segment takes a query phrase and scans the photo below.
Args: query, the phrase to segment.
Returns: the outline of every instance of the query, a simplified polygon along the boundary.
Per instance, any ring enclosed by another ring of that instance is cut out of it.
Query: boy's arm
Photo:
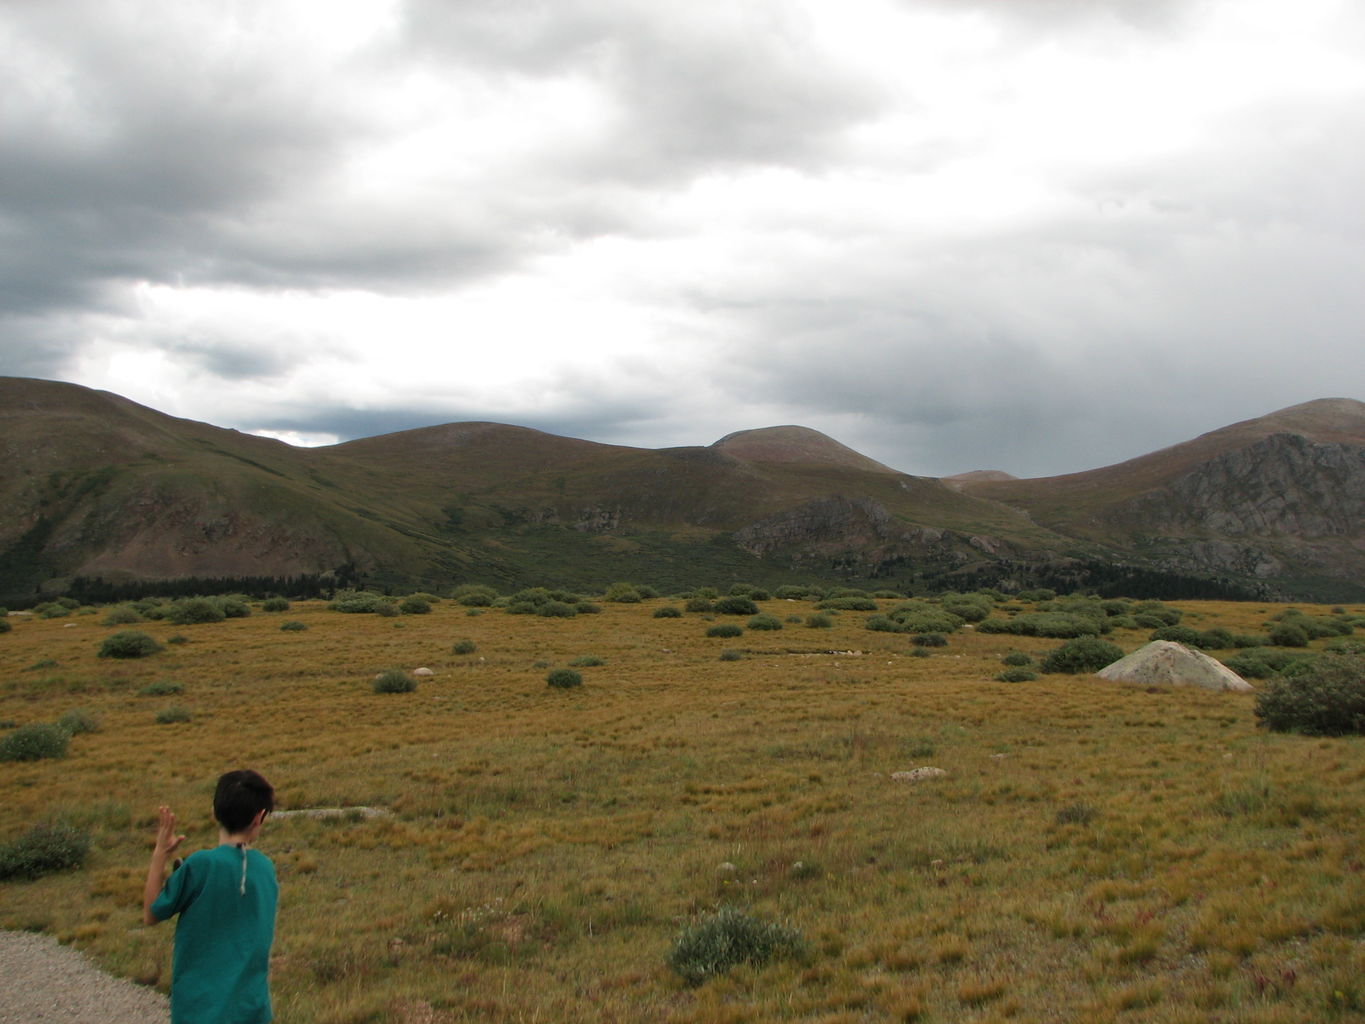
[[[145,885],[142,920],[145,925],[155,925],[160,920],[153,915],[151,909],[164,883],[166,860],[186,837],[174,833],[175,817],[168,807],[164,805],[159,808],[159,824]]]

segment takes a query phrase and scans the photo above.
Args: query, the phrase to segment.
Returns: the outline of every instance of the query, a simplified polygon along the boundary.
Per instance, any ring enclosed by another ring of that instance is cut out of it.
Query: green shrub
[[[1160,616],[1149,614],[1137,614],[1131,617],[1138,627],[1149,629],[1157,629],[1165,627],[1167,624],[1164,618]]]
[[[751,630],[764,631],[772,631],[781,630],[783,626],[782,622],[774,616],[769,614],[758,614],[751,617],[747,624],[747,628]]]
[[[1117,645],[1094,637],[1084,637],[1071,640],[1049,653],[1041,663],[1041,670],[1046,673],[1093,673],[1122,658],[1125,653]]]
[[[678,618],[682,616],[682,611],[675,606],[667,605],[659,608],[654,611],[652,617],[657,619],[668,618]]]
[[[931,633],[920,633],[911,638],[911,643],[919,647],[943,647],[948,645],[948,640],[946,636],[941,633]]]
[[[411,615],[429,614],[431,610],[431,603],[424,598],[414,595],[410,595],[402,600],[399,606],[399,610],[402,614]]]
[[[1365,734],[1365,654],[1325,654],[1290,678],[1282,677],[1268,681],[1258,693],[1254,713],[1261,723],[1273,731],[1290,732],[1321,736]]]
[[[452,653],[456,655],[469,655],[475,653],[477,646],[475,642],[469,639],[462,639],[455,642],[452,647]]]
[[[399,609],[396,603],[390,600],[385,599],[376,603],[373,609],[373,613],[380,617],[396,617],[400,614]]]
[[[207,598],[191,598],[175,602],[170,608],[166,617],[172,624],[178,625],[201,624],[220,622],[227,617],[223,605]]]
[[[1159,640],[1173,642],[1192,647],[1202,647],[1203,634],[1199,631],[1187,626],[1162,626],[1150,634],[1149,639],[1153,641]]]
[[[1101,621],[1087,616],[1053,612],[1038,612],[1019,615],[1011,619],[989,618],[978,624],[977,631],[984,633],[1000,633],[1063,639],[1094,635],[1112,628],[1108,618]]]
[[[0,615],[0,634],[8,633],[13,629],[7,618],[7,611],[4,615]]]
[[[0,740],[0,761],[30,761],[65,757],[71,736],[56,725],[44,723],[33,723],[17,728]]]
[[[639,603],[641,599],[641,594],[631,583],[619,582],[609,586],[604,595],[604,600],[616,603]]]
[[[1239,654],[1222,660],[1223,665],[1245,679],[1265,679],[1277,673],[1257,654]]]
[[[813,588],[808,586],[792,585],[783,585],[776,588],[774,592],[775,596],[779,599],[788,600],[800,600],[807,599],[813,592]]]
[[[1016,596],[1019,601],[1034,603],[1048,601],[1055,599],[1056,595],[1055,591],[1049,588],[1033,588],[1019,591]]]
[[[100,728],[99,720],[89,710],[79,709],[73,709],[63,714],[57,721],[57,727],[70,736],[97,732]]]
[[[416,688],[416,680],[405,671],[397,669],[392,669],[381,672],[374,678],[372,688],[374,693],[379,694],[413,692]]]
[[[35,671],[59,667],[58,663],[55,659],[45,658],[33,663],[27,667],[26,671]]]
[[[1035,660],[1029,655],[1022,652],[1015,651],[1006,654],[1001,658],[1002,663],[1008,666],[1021,667],[1031,666]]]
[[[139,690],[139,696],[161,696],[174,695],[183,692],[183,686],[179,683],[168,681],[162,681],[149,684]]]
[[[33,826],[14,840],[0,846],[0,879],[23,878],[35,878],[60,871],[78,868],[83,865],[90,847],[90,838],[88,833],[62,823],[46,823]]]
[[[1008,667],[995,676],[996,681],[1011,682],[1024,682],[1036,680],[1038,676],[1032,669],[1025,667]]]
[[[995,603],[983,595],[971,594],[956,594],[946,595],[941,599],[941,605],[945,611],[967,622],[979,622],[986,618],[993,609]]]
[[[97,653],[98,657],[105,658],[130,659],[149,656],[156,653],[162,649],[150,635],[139,631],[120,631],[105,638],[101,644]]]
[[[543,617],[575,618],[579,612],[578,606],[560,601],[551,600],[543,603],[537,607],[536,614]]]
[[[219,598],[216,602],[226,618],[245,618],[251,615],[250,605],[246,600],[236,597]]]
[[[833,619],[828,614],[820,613],[814,613],[807,617],[804,624],[809,628],[827,629],[833,627]]]
[[[484,585],[474,584],[464,584],[454,590],[452,597],[458,604],[471,607],[490,607],[499,596],[493,588]]]
[[[911,657],[922,658],[926,658],[931,657],[931,653],[928,648],[920,647],[912,647],[909,653]]]
[[[283,631],[305,631],[309,628],[304,622],[296,620],[289,620],[282,623],[279,628]]]
[[[101,621],[103,626],[129,625],[144,621],[144,616],[131,606],[127,605],[119,605],[108,610]]]
[[[172,645],[181,645],[188,642],[188,638],[182,635],[177,634],[172,636],[167,639],[166,643]]]
[[[705,597],[695,596],[688,599],[684,607],[685,612],[698,613],[705,613],[713,611],[713,603]]]
[[[1183,613],[1177,609],[1169,607],[1158,601],[1143,601],[1133,606],[1132,610],[1136,617],[1147,616],[1158,619],[1161,625],[1176,625],[1180,623]]]
[[[156,714],[155,721],[159,724],[177,724],[191,721],[192,715],[189,709],[178,705],[174,705],[163,709]]]
[[[591,614],[598,614],[602,611],[600,605],[590,601],[584,600],[579,600],[574,606],[577,613],[586,615]]]
[[[584,655],[575,658],[569,662],[570,666],[575,667],[595,667],[607,664],[603,658],[593,655]]]
[[[824,610],[859,611],[876,611],[878,607],[876,601],[868,597],[854,596],[839,596],[837,597],[830,597],[818,602],[817,609]]]
[[[729,662],[742,660],[743,655],[741,651],[732,649],[728,649],[721,652],[719,656],[719,660]]]
[[[754,601],[747,596],[731,595],[719,599],[714,603],[713,610],[719,614],[742,615],[755,615],[760,611]]]
[[[564,689],[576,687],[582,685],[582,677],[580,673],[572,669],[566,668],[552,669],[546,676],[547,686]]]
[[[1291,621],[1279,622],[1270,629],[1268,634],[1270,642],[1277,646],[1298,648],[1307,647],[1309,642],[1307,631],[1300,625]]]
[[[900,624],[887,615],[878,614],[870,617],[865,621],[865,628],[870,631],[894,633],[903,632]]]
[[[262,610],[268,612],[282,612],[290,610],[291,606],[290,602],[284,597],[276,596],[265,599],[261,605]]]
[[[327,608],[340,612],[352,614],[373,613],[389,602],[381,595],[366,591],[344,591],[338,593],[333,600],[328,603]]]
[[[743,629],[737,625],[730,623],[724,623],[711,626],[706,631],[705,636],[709,638],[733,638],[743,635]]]
[[[724,908],[714,915],[690,925],[676,939],[668,957],[668,965],[689,985],[698,985],[741,964],[762,966],[775,959],[805,960],[809,955],[809,948],[800,933],[788,927],[754,918],[735,908]]]

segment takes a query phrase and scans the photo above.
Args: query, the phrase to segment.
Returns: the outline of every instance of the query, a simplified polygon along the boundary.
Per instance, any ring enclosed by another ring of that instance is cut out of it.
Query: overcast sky
[[[114,391],[168,413],[311,444],[457,420],[498,420],[599,441],[650,447],[711,443],[729,431],[788,423],[806,424],[902,471],[933,476],[996,467],[1025,477],[1095,468],[1311,398],[1365,396],[1365,5],[1355,0],[156,0],[0,0],[0,374],[58,379]]]

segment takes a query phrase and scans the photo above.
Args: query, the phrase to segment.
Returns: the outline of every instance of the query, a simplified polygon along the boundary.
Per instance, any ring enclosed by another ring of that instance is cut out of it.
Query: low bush
[[[1144,616],[1160,620],[1160,625],[1176,625],[1180,623],[1183,613],[1179,610],[1168,606],[1159,601],[1143,601],[1133,606],[1132,610],[1134,615],[1140,618]]]
[[[870,631],[894,633],[903,632],[900,624],[887,615],[878,614],[869,617],[865,622],[865,628]]]
[[[860,611],[876,611],[878,607],[876,601],[868,597],[854,596],[841,596],[827,598],[819,602],[816,607],[821,610]]]
[[[108,610],[102,619],[101,624],[107,626],[128,625],[143,622],[145,617],[134,608],[128,605],[119,605]]]
[[[345,591],[339,592],[327,606],[330,610],[351,614],[374,613],[382,606],[388,604],[388,600],[381,595],[366,591]]]
[[[149,684],[143,687],[138,691],[140,696],[160,696],[175,695],[183,692],[183,686],[179,683],[168,681],[162,681]]]
[[[695,596],[688,599],[684,606],[684,611],[692,613],[708,613],[714,610],[712,602],[705,597]]]
[[[1124,651],[1113,643],[1093,637],[1083,637],[1071,640],[1049,653],[1041,663],[1041,670],[1046,673],[1093,673],[1124,657]]]
[[[251,615],[250,605],[245,599],[237,597],[225,597],[217,600],[218,605],[222,611],[225,618],[245,618]]]
[[[149,656],[156,653],[162,649],[150,635],[139,631],[120,631],[105,638],[98,649],[97,656],[102,658],[133,659]]]
[[[602,611],[600,605],[590,601],[584,600],[579,600],[574,606],[578,614],[582,614],[586,615],[593,614],[598,614]]]
[[[995,676],[996,681],[1011,682],[1024,682],[1036,680],[1039,676],[1032,669],[1025,667],[1008,667]]]
[[[634,585],[626,582],[619,582],[611,585],[604,593],[603,599],[610,602],[619,603],[640,603],[641,595]]]
[[[607,664],[603,658],[593,655],[584,655],[575,658],[569,662],[571,667],[595,667]]]
[[[1269,630],[1268,636],[1271,643],[1276,646],[1298,648],[1308,647],[1309,637],[1307,631],[1300,625],[1294,622],[1287,621],[1278,623]]]
[[[820,613],[816,613],[808,616],[805,621],[805,625],[809,628],[826,629],[833,627],[833,619],[828,614]]]
[[[1178,625],[1174,626],[1163,626],[1153,631],[1149,636],[1149,640],[1154,641],[1160,640],[1178,643],[1190,647],[1202,647],[1203,633],[1191,627]]]
[[[733,638],[743,635],[743,629],[737,625],[730,623],[724,623],[711,626],[706,631],[705,636],[709,638]]]
[[[1025,653],[1016,651],[1005,654],[1001,659],[1002,663],[1008,666],[1031,666],[1035,660],[1031,656]]]
[[[469,655],[475,653],[477,646],[473,640],[467,639],[462,639],[455,642],[452,647],[452,653],[456,655]]]
[[[719,599],[714,603],[713,610],[719,614],[742,615],[756,615],[760,611],[752,599],[746,596],[730,595]]]
[[[424,598],[416,595],[410,595],[402,600],[399,605],[399,610],[402,614],[411,615],[429,614],[432,608],[431,603]]]
[[[743,655],[741,651],[732,649],[728,649],[721,652],[719,656],[719,660],[729,662],[742,660]]]
[[[572,669],[566,668],[552,669],[546,676],[547,685],[554,688],[566,689],[581,686],[583,681],[580,673]]]
[[[380,617],[396,617],[400,614],[398,606],[395,602],[386,599],[377,603],[373,609],[374,614]]]
[[[916,635],[911,638],[911,643],[919,647],[943,647],[948,645],[948,639],[944,634],[931,632],[932,633],[921,633]]]
[[[167,620],[176,625],[204,624],[223,621],[227,616],[224,606],[218,602],[205,598],[190,598],[173,603],[166,616]]]
[[[1055,612],[1037,612],[1019,615],[1011,619],[988,618],[977,625],[977,632],[996,633],[1064,639],[1095,635],[1113,629],[1109,619],[1098,620],[1088,616]]]
[[[690,925],[676,939],[668,957],[668,965],[689,985],[698,985],[741,964],[762,966],[775,959],[805,960],[809,955],[809,947],[799,932],[786,926],[757,919],[736,908],[724,908],[716,914]]]
[[[16,729],[0,740],[0,762],[31,761],[65,757],[71,735],[55,725],[44,723],[33,723]]]
[[[178,705],[174,705],[163,709],[156,714],[155,721],[159,724],[177,724],[192,721],[192,714],[189,709]]]
[[[537,607],[536,614],[543,617],[573,618],[579,614],[579,606],[560,601],[552,600],[543,603]]]
[[[751,617],[747,623],[747,628],[751,630],[764,631],[772,631],[781,630],[783,626],[782,622],[774,616],[767,614],[758,614]]]
[[[493,588],[484,585],[472,584],[465,584],[458,587],[453,591],[452,598],[459,604],[470,607],[490,607],[499,596]]]
[[[7,616],[8,612],[3,615],[0,615],[0,635],[11,631],[12,627],[8,620]]]
[[[83,866],[90,847],[89,833],[61,823],[45,823],[33,826],[14,840],[0,846],[0,879],[23,878],[35,878],[60,871],[75,869]]]
[[[262,602],[261,607],[263,611],[275,613],[276,612],[282,612],[290,610],[291,606],[290,602],[284,597],[276,596],[268,598]]]
[[[678,618],[682,616],[682,611],[675,606],[667,605],[659,608],[654,611],[652,617],[657,619],[668,618]]]
[[[296,620],[289,620],[282,623],[279,628],[283,631],[305,631],[309,628],[306,623]]]
[[[377,694],[413,692],[416,688],[416,680],[405,671],[397,669],[390,669],[379,673],[373,681],[373,692]]]
[[[100,725],[99,721],[93,713],[83,709],[73,709],[63,714],[57,721],[57,727],[70,736],[92,733],[99,731]]]
[[[945,596],[940,600],[943,610],[967,622],[978,622],[984,620],[994,608],[994,602],[986,596],[977,594],[954,594]]]
[[[1356,734],[1365,735],[1365,654],[1325,654],[1291,677],[1269,680],[1258,693],[1254,712],[1259,722],[1273,731],[1302,733],[1306,735],[1329,736]]]

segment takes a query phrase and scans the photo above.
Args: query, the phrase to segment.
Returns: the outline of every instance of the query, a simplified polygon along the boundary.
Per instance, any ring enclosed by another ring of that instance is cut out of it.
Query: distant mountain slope
[[[1190,441],[1121,463],[1087,472],[1049,478],[963,482],[963,492],[1018,508],[1044,527],[1080,538],[1102,539],[1163,567],[1186,572],[1225,572],[1269,580],[1321,575],[1360,582],[1365,564],[1365,402],[1336,398],[1309,402],[1204,434]]]
[[[1115,467],[1036,481],[978,472],[943,481],[899,473],[811,429],[791,425],[731,433],[713,445],[655,450],[600,444],[498,423],[453,423],[308,449],[158,413],[114,395],[58,382],[0,378],[0,502],[0,601],[60,590],[77,577],[116,580],[328,574],[392,587],[441,587],[474,579],[510,586],[546,582],[587,588],[627,577],[671,587],[745,579],[763,582],[842,579],[898,586],[1016,584],[1057,574],[1080,583],[1117,565],[1143,572],[1256,583],[1307,595],[1359,584],[1365,562],[1359,515],[1365,476],[1365,405],[1344,399],[1324,400],[1230,427]]]

